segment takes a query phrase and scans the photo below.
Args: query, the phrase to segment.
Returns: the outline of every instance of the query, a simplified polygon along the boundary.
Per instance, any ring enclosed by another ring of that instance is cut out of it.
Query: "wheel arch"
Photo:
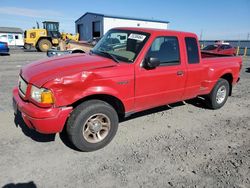
[[[229,92],[229,96],[233,95],[232,94],[232,89],[233,77],[232,73],[227,73],[223,74],[220,78],[222,78],[228,81],[230,88]]]
[[[95,99],[96,100],[100,100],[106,102],[112,106],[115,110],[120,118],[125,116],[125,107],[122,101],[116,97],[112,95],[106,94],[93,94],[95,95],[90,95],[85,97],[78,100],[72,104],[73,108],[75,108],[82,103],[86,101]]]

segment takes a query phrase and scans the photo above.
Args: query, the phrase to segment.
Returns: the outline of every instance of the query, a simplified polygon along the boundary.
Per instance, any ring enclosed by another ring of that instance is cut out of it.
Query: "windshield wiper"
[[[113,55],[107,52],[103,51],[97,51],[97,53],[100,53],[105,55],[109,57],[113,60],[118,63],[120,63],[120,61]],[[92,53],[95,51],[91,51]]]

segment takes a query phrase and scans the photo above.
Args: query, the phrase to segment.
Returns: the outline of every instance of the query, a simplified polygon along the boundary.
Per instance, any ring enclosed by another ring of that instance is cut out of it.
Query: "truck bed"
[[[230,56],[228,57],[203,57],[202,59],[203,69],[204,67],[203,72],[201,75],[203,78],[201,85],[202,90],[200,90],[200,95],[207,94],[211,92],[211,90],[214,86],[218,80],[220,78],[227,73],[229,77],[232,75],[232,85],[236,84],[239,80],[239,76],[240,70],[242,66],[242,58],[237,56]]]
[[[201,51],[201,54],[202,58],[206,58],[221,57],[232,57],[232,55],[228,55],[215,53],[205,51]]]

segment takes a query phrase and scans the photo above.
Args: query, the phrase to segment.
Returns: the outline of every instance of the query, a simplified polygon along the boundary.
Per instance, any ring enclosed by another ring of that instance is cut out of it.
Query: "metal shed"
[[[96,13],[87,12],[78,19],[75,21],[76,31],[76,32],[80,34],[80,40],[88,41],[96,37],[100,37],[106,33],[109,29],[116,27],[139,27],[150,28],[167,29],[168,27],[169,22],[160,20],[138,18],[126,17],[109,15]]]

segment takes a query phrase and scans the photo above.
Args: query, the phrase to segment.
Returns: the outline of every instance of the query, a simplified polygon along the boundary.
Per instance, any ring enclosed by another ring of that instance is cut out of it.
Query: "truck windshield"
[[[133,62],[136,58],[145,44],[148,39],[150,35],[149,33],[135,31],[127,30],[111,29],[113,30],[108,31],[96,45],[91,52],[98,55],[107,57],[117,61],[129,62]]]

